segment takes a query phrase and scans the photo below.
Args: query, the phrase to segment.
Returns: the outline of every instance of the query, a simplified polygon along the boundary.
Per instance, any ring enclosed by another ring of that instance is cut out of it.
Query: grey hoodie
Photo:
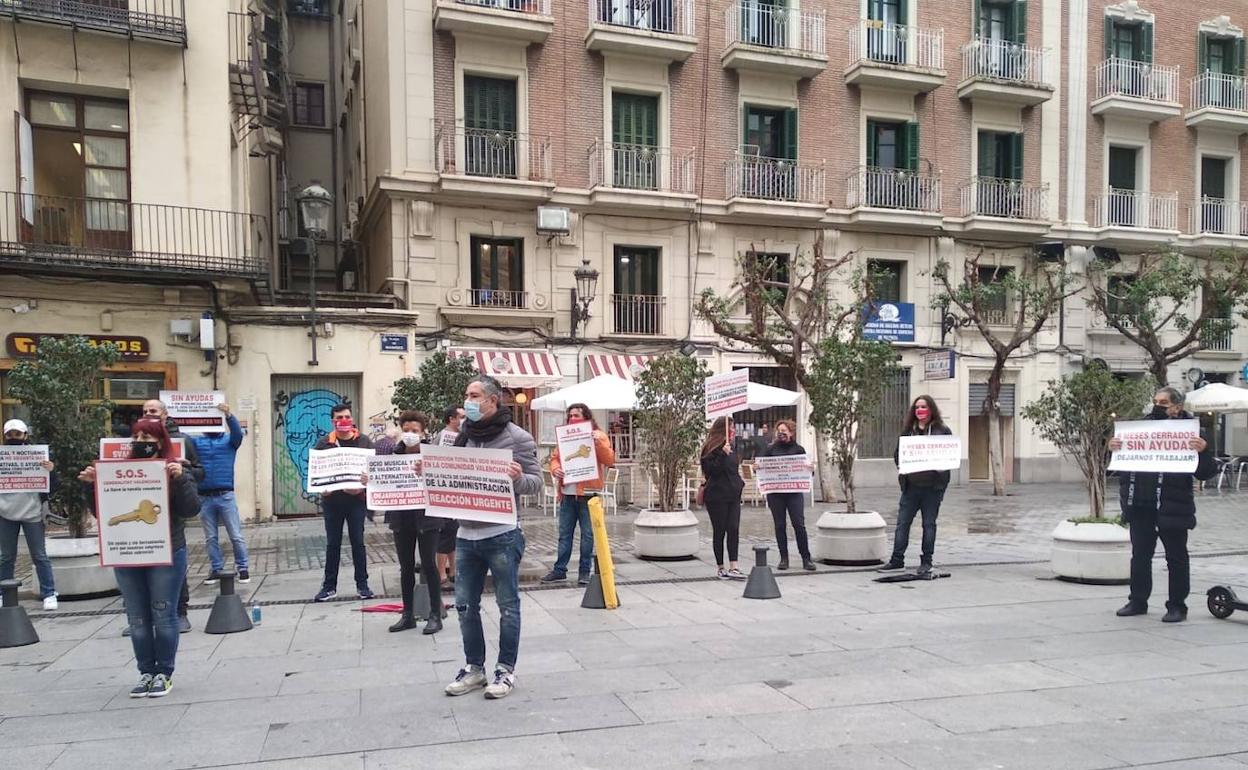
[[[19,492],[21,493],[0,494],[0,518],[15,522],[36,522],[42,520],[42,505],[41,494],[37,492]]]

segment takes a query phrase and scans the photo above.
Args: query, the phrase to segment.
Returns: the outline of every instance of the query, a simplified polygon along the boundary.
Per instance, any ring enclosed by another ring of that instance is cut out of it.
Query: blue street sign
[[[381,334],[381,341],[380,352],[399,353],[404,353],[408,352],[409,346],[409,339],[407,334]]]
[[[864,327],[864,338],[892,342],[915,342],[915,307],[913,303],[897,303],[886,302],[874,304]]]

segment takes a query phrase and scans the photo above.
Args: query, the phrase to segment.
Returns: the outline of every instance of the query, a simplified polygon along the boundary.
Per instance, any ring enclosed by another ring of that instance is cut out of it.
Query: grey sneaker
[[[149,674],[143,674],[140,678],[138,683],[129,693],[129,698],[144,698],[149,697],[150,689],[154,679],[153,675]]]
[[[931,573],[933,569],[931,563],[921,563],[917,570],[916,574],[923,576],[925,576]]]
[[[486,686],[487,678],[482,667],[470,665],[460,669],[454,681],[446,686],[445,693],[449,696],[460,696]]]
[[[881,573],[904,570],[904,561],[890,560],[890,561],[876,570],[877,572]]]
[[[747,580],[747,575],[737,568],[731,568],[726,573],[726,578],[730,580],[735,580],[742,581]]]
[[[485,698],[490,699],[500,699],[504,698],[511,692],[514,687],[514,682],[515,678],[513,673],[501,667],[495,670],[493,681],[485,688]]]
[[[172,682],[171,678],[163,674],[157,674],[152,680],[148,695],[151,698],[158,698],[163,697],[170,693],[172,689]]]

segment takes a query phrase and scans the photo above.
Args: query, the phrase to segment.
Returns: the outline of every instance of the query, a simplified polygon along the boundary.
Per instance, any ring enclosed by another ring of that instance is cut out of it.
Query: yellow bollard
[[[619,604],[614,581],[614,572],[605,520],[605,514],[601,497],[593,497],[588,502],[595,547],[595,554],[601,582],[604,601],[608,609],[618,608]]]

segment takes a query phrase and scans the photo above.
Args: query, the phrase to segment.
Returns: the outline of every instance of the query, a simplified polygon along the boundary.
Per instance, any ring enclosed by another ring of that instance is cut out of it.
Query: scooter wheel
[[[1234,612],[1234,608],[1232,596],[1230,592],[1224,588],[1216,587],[1209,591],[1207,599],[1207,606],[1209,611],[1215,618],[1224,619],[1228,617]]]

